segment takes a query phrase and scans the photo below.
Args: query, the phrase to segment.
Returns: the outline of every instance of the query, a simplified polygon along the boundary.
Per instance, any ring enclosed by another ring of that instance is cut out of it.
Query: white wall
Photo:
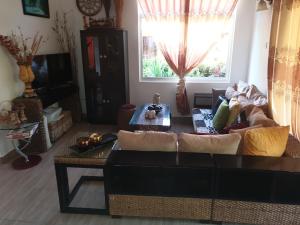
[[[0,0],[1,5],[0,10],[0,33],[4,35],[10,34],[13,29],[16,33],[18,25],[20,26],[25,36],[32,36],[38,31],[46,37],[47,35],[49,39],[41,48],[40,54],[49,53],[59,52],[59,47],[56,41],[54,33],[51,30],[53,15],[53,13],[51,19],[48,19],[37,17],[23,15],[22,5],[22,1],[18,0]],[[0,47],[0,102],[13,99],[18,96],[17,92],[20,82],[18,78],[18,68],[14,60],[4,48]],[[5,132],[0,132],[0,157],[4,156],[7,153],[13,148],[8,141],[4,137]],[[49,0],[50,13],[52,13],[60,8],[60,0]]]
[[[129,60],[130,90],[130,95],[131,103],[139,105],[140,104],[151,101],[153,93],[157,92],[161,93],[161,101],[171,104],[172,110],[174,116],[178,115],[176,108],[175,96],[176,88],[176,83],[141,82],[139,78],[140,74],[139,44],[138,17],[137,5],[136,0],[126,0],[126,3],[124,7],[123,23],[126,30],[128,30]],[[230,83],[238,82],[238,80],[247,80],[249,59],[250,53],[252,34],[253,23],[256,3],[256,0],[240,0],[237,7],[238,7],[235,29],[234,42],[232,53],[232,66],[231,70]],[[193,93],[198,92],[211,92],[211,88],[226,88],[229,83],[187,83],[187,88],[191,107],[193,103]]]
[[[255,21],[254,25],[252,45],[249,70],[248,81],[250,84],[254,84],[265,94],[267,94],[268,87],[267,80],[267,74],[269,47],[270,33],[271,29],[272,13],[272,9],[256,12],[255,17]]]

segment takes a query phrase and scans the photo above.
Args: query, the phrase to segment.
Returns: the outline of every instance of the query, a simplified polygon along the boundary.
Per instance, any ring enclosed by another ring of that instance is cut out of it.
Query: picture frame
[[[37,17],[50,18],[49,5],[49,0],[22,0],[23,11],[24,15],[37,16]]]

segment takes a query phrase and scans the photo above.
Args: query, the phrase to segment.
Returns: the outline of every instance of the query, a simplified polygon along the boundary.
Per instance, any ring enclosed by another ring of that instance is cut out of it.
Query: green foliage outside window
[[[153,58],[144,58],[143,61],[143,77],[146,78],[169,78],[176,77],[176,74],[173,72],[164,59],[155,58],[155,57]],[[225,65],[223,62],[219,62],[214,64],[209,65],[203,64],[200,65],[190,72],[187,76],[190,77],[198,78],[213,77],[224,78],[226,75],[225,69]]]

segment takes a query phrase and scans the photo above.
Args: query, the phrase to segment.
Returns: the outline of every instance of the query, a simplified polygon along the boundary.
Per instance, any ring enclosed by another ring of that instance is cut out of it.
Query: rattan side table
[[[85,182],[90,181],[104,181],[104,176],[81,176],[79,180],[71,191],[69,189],[69,184],[67,168],[89,168],[103,170],[105,165],[106,161],[110,154],[114,143],[107,144],[106,146],[98,150],[90,151],[83,153],[78,154],[68,147],[75,144],[78,137],[84,136],[88,136],[88,132],[80,132],[70,140],[69,144],[63,147],[54,157],[54,161],[56,174],[57,184],[59,199],[60,208],[61,212],[66,213],[76,213],[89,214],[108,215],[106,195],[105,198],[105,208],[93,208],[75,207],[71,207],[70,205],[76,194],[79,190],[81,185]]]

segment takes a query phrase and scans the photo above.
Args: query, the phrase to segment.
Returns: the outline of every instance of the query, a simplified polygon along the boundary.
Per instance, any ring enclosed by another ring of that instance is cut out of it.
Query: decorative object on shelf
[[[150,110],[154,110],[156,113],[157,114],[161,112],[162,110],[162,106],[154,104],[151,105],[147,107],[149,108],[146,109]]]
[[[25,63],[27,64],[19,63],[18,62],[19,68],[19,74],[20,80],[22,80],[24,82],[25,86],[24,97],[33,97],[37,96],[35,92],[32,88],[32,85],[31,85],[35,78],[35,77],[32,70],[31,65],[32,64]]]
[[[62,15],[57,11],[55,14],[54,24],[52,27],[52,29],[55,33],[57,37],[57,40],[59,44],[62,51],[70,53],[71,59],[72,71],[74,84],[78,84],[77,76],[78,72],[77,60],[76,51],[76,42],[74,33],[73,33],[68,21],[67,17],[69,12],[63,12]],[[84,23],[84,27],[88,26],[85,21]],[[84,21],[86,20],[86,16],[84,16]]]
[[[0,123],[2,123],[7,121],[7,118],[9,118],[9,114],[12,110],[12,105],[11,101],[4,101],[0,103]]]
[[[83,16],[83,19],[84,29],[88,29],[89,27],[89,18],[87,16]]]
[[[150,119],[151,120],[156,118],[156,111],[154,110],[147,110],[145,113],[145,117],[146,119]]]
[[[90,144],[90,138],[88,137],[79,137],[76,141],[77,146],[79,149],[84,150],[88,148],[89,148]]]
[[[121,28],[122,24],[122,16],[124,4],[124,0],[114,0],[115,6],[116,17],[116,21],[115,24],[117,28]]]
[[[93,16],[97,14],[101,11],[103,3],[102,0],[76,0],[76,3],[78,8],[81,13],[87,16]]]
[[[31,68],[32,60],[33,56],[36,55],[41,45],[44,41],[43,35],[36,33],[33,38],[27,37],[24,36],[22,31],[19,26],[19,34],[13,33],[9,36],[0,35],[0,45],[6,48],[11,55],[15,58],[19,66],[20,74],[20,78],[25,84],[24,97],[33,97],[37,95],[32,88],[31,84],[34,79],[34,75]],[[31,46],[29,46],[28,42],[31,38],[32,40]]]
[[[27,121],[27,118],[25,114],[25,105],[20,103],[18,104],[15,103],[13,106],[14,111],[16,111],[18,115],[18,117],[22,124],[23,123]]]
[[[25,108],[24,104],[14,104],[10,101],[5,101],[1,103],[0,104],[0,124],[5,125],[3,124],[10,126],[14,126],[18,127],[21,124],[27,121],[27,118],[25,114]]]
[[[110,18],[110,19],[103,18],[101,19],[97,19],[90,17],[89,18],[89,28],[100,27],[114,27],[114,20]]]
[[[159,105],[160,103],[160,93],[155,93],[153,96],[153,103],[152,101],[153,105]]]
[[[102,135],[98,133],[92,133],[89,137],[91,144],[95,145],[99,144],[102,140]]]
[[[48,0],[39,0],[41,1],[33,0],[22,0],[23,12],[26,15],[36,16],[39,17],[50,18],[49,8],[49,4]]]
[[[110,17],[111,2],[111,0],[101,0],[103,1],[104,9],[105,9],[106,19],[109,19]]]
[[[99,18],[93,17],[91,16],[95,16],[98,12],[92,15],[87,14],[89,13],[85,13],[81,12],[84,14],[83,19],[84,29],[99,27],[114,27],[114,19],[112,18],[110,18],[111,0],[99,0],[101,3],[101,7],[99,11],[100,12],[103,4],[104,8],[106,17],[104,18]],[[87,5],[89,1],[86,1],[82,0],[83,3]],[[79,0],[77,0],[78,3]]]
[[[92,133],[91,135],[87,136],[80,137],[76,139],[76,144],[69,147],[71,149],[75,151],[75,153],[84,153],[88,151],[92,151],[97,150],[101,148],[107,144],[116,140],[117,140],[117,136],[114,134],[109,133],[101,135],[98,133]]]

